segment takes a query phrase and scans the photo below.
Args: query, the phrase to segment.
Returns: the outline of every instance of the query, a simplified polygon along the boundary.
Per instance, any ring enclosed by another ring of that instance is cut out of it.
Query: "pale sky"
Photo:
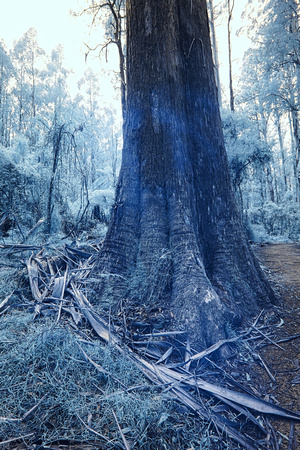
[[[39,44],[49,55],[56,44],[63,44],[65,56],[65,66],[74,70],[78,78],[82,76],[84,71],[87,67],[84,57],[85,47],[83,42],[89,42],[90,23],[91,17],[86,15],[76,18],[69,15],[71,9],[79,13],[88,5],[88,0],[0,0],[0,36],[10,49],[14,40],[18,40],[31,26],[37,30]],[[247,0],[239,0],[235,2],[232,38],[232,45],[233,59],[237,60],[242,54],[248,44],[245,38],[237,38],[234,33],[241,25],[240,15]],[[221,67],[221,81],[226,90],[228,83],[227,48],[227,36],[226,25],[217,28],[217,33]],[[96,71],[100,70],[100,62],[89,56],[88,64]],[[102,32],[98,29],[99,35],[99,42],[102,42]],[[102,65],[108,69],[103,57]],[[237,67],[237,61],[234,61],[235,67]]]
[[[241,14],[242,14],[248,1],[249,0],[235,0],[233,12],[233,18],[231,24],[232,59],[233,73],[233,77],[240,72],[242,64],[242,58],[245,51],[251,44],[249,40],[246,36],[241,35],[238,37],[235,32],[241,28],[242,24]],[[223,87],[222,95],[224,101],[224,94],[228,100],[229,94],[229,88],[228,90],[229,80],[228,55],[227,23],[227,20],[220,25],[216,25],[216,31],[218,43],[218,47],[220,67],[220,73],[221,83]],[[214,5],[218,5],[221,0],[214,0]],[[261,0],[253,0],[253,5]],[[235,89],[235,80],[233,80],[233,86]]]
[[[37,37],[39,45],[50,55],[52,50],[59,44],[63,44],[65,58],[64,67],[74,70],[75,74],[69,78],[69,84],[74,94],[77,85],[77,81],[82,77],[85,70],[90,66],[96,73],[101,70],[100,60],[95,55],[89,56],[87,64],[84,55],[87,48],[84,44],[89,42],[91,16],[85,15],[78,17],[73,17],[70,13],[71,9],[79,14],[88,4],[88,0],[0,0],[0,36],[4,41],[8,48],[12,48],[14,41],[22,37],[25,32],[31,27],[37,29]],[[105,85],[105,90],[113,95],[112,87],[106,78],[101,84]],[[99,43],[103,40],[101,31],[97,29],[97,35],[99,32]],[[102,65],[105,69],[109,69],[103,58]]]
[[[68,66],[73,64],[84,65],[84,47],[81,41],[86,40],[88,33],[86,19],[82,18],[74,18],[69,15],[70,8],[76,11],[81,11],[86,4],[86,0],[16,0],[10,1],[4,0],[0,0],[0,36],[11,49],[14,40],[18,40],[30,27],[34,27],[38,33],[38,40],[41,47],[45,49],[48,55],[57,44],[62,43],[65,49],[65,54]]]

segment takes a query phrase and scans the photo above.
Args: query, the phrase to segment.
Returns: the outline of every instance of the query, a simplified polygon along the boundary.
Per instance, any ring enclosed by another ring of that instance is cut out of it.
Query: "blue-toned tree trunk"
[[[249,246],[241,227],[230,179],[218,105],[205,0],[127,0],[127,111],[122,164],[112,219],[94,275],[100,274],[98,289],[100,295],[105,295],[111,286],[115,301],[129,297],[154,307],[160,308],[168,326],[188,331],[194,346],[206,346],[225,336],[226,322],[238,323],[255,313],[273,299],[273,294]],[[99,282],[104,279],[109,280],[106,284]]]

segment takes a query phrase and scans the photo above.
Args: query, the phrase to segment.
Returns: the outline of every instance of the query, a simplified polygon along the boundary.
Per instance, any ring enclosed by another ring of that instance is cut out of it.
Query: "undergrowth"
[[[0,304],[11,293],[10,308],[0,308],[0,449],[36,449],[51,448],[112,449],[125,448],[124,439],[132,450],[221,449],[238,449],[238,445],[230,441],[226,436],[216,433],[213,423],[209,423],[192,414],[169,398],[167,392],[149,382],[133,362],[111,345],[106,345],[94,336],[91,330],[85,323],[79,330],[72,327],[62,314],[58,321],[56,314],[45,317],[39,316],[35,319],[28,282],[24,278],[22,259],[14,255],[7,257],[3,251],[0,263]],[[97,364],[96,369],[83,352]]]
[[[148,383],[143,374],[126,357],[119,354],[115,348],[94,340],[89,343],[83,339],[62,320],[57,323],[54,316],[33,321],[32,314],[19,310],[15,310],[2,315],[0,322],[0,396],[1,400],[0,441],[2,448],[52,448],[66,442],[70,445],[90,445],[94,448],[124,448],[123,437],[133,449],[189,449],[227,448],[220,437],[211,435],[210,426],[184,411],[179,411],[171,401],[154,386]],[[81,349],[98,364],[98,370],[86,359]],[[27,414],[34,406],[38,406],[31,414]],[[24,447],[15,445],[23,441]]]

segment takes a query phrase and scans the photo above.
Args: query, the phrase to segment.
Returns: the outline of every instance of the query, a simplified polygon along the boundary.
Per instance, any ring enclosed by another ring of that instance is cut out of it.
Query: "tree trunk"
[[[231,38],[231,24],[232,16],[234,5],[234,0],[233,1],[231,6],[231,0],[227,0],[228,16],[227,24],[228,42],[228,53],[229,75],[229,83],[230,103],[230,107],[231,111],[235,111],[234,98],[233,82],[232,69],[232,59]]]
[[[275,108],[274,114],[275,120],[275,122],[277,129],[279,143],[281,160],[282,175],[284,188],[284,192],[287,192],[288,188],[287,178],[286,169],[286,162],[285,151],[283,142],[283,138],[282,134],[280,117],[279,113],[278,108]]]
[[[211,35],[212,46],[213,58],[215,75],[218,94],[219,108],[220,106],[221,109],[222,105],[221,82],[220,81],[219,67],[218,48],[216,36],[215,28],[214,9],[213,0],[208,0],[209,9],[210,21],[209,19]]]
[[[52,217],[53,207],[54,209],[53,201],[54,185],[56,174],[58,164],[61,145],[62,138],[63,134],[63,130],[65,125],[57,125],[55,122],[54,127],[52,142],[53,150],[53,159],[51,175],[50,180],[48,197],[47,202],[47,208],[45,226],[45,231],[47,234],[51,234]]]
[[[299,124],[298,109],[295,107],[291,109],[292,122],[295,147],[295,153],[293,166],[294,172],[296,191],[296,202],[300,204],[300,169],[299,165],[300,155],[300,143]]]
[[[125,58],[123,50],[122,36],[123,32],[122,27],[122,12],[124,8],[124,0],[122,0],[116,4],[115,2],[108,2],[109,7],[112,15],[114,19],[114,25],[115,29],[114,34],[114,41],[117,46],[119,58],[119,67],[121,84],[120,88],[121,92],[121,98],[122,114],[123,120],[125,123],[126,115],[126,81],[125,62]]]
[[[207,12],[205,0],[160,0],[127,0],[127,110],[122,163],[112,218],[94,275],[99,275],[98,290],[104,297],[112,287],[114,302],[128,297],[140,304],[160,308],[168,326],[188,331],[194,346],[199,348],[208,345],[225,336],[226,322],[240,323],[243,318],[255,313],[274,296],[260,269],[242,231],[231,184],[220,119],[210,43]],[[105,278],[109,283],[101,283]]]

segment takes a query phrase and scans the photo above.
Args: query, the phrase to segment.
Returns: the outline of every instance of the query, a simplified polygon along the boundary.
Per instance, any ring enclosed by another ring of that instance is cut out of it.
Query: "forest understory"
[[[42,252],[36,247],[23,248],[0,248],[0,387],[2,403],[0,422],[0,447],[7,449],[94,449],[98,448],[151,449],[281,449],[296,450],[300,444],[300,426],[296,416],[300,409],[300,364],[299,357],[300,321],[300,244],[276,244],[256,245],[254,249],[280,301],[279,305],[262,313],[245,331],[233,330],[228,343],[233,356],[225,360],[215,360],[214,355],[215,348],[204,350],[203,354],[186,359],[187,344],[180,341],[181,336],[151,329],[151,324],[146,324],[139,312],[127,311],[125,304],[116,317],[99,310],[94,314],[85,301],[80,292],[88,293],[84,280],[98,248],[94,241],[78,247],[66,246]],[[278,407],[279,418],[248,408],[248,395],[259,401],[267,401],[261,408]],[[43,291],[41,281],[46,282],[48,268],[58,281],[52,281],[51,293],[38,301],[32,299]],[[281,407],[295,413],[296,421],[283,417]],[[35,262],[42,267],[42,275],[34,273]],[[233,392],[239,396],[233,401],[225,397]],[[186,381],[195,378],[198,388]],[[174,345],[174,337],[180,343],[177,350]],[[29,289],[28,274],[31,279],[31,290]],[[27,271],[23,268],[27,260]]]
[[[169,1],[142,0],[86,1],[85,10],[71,13],[77,21],[86,14],[97,36],[97,43],[88,42],[82,73],[74,78],[59,44],[50,53],[41,47],[39,34],[32,26],[11,45],[0,41],[0,449],[239,450],[297,450],[300,446],[300,207],[300,8],[298,0],[239,1],[227,0]],[[272,291],[248,248],[248,240],[253,243],[253,249],[279,301],[275,305]],[[88,55],[99,49],[100,73],[88,66]],[[116,43],[119,77],[107,49]],[[249,40],[240,58],[236,59],[234,46]],[[236,321],[224,311],[226,303],[233,306]],[[240,214],[248,237],[240,230]],[[221,41],[228,49],[217,52]],[[229,73],[228,87],[222,71]]]

